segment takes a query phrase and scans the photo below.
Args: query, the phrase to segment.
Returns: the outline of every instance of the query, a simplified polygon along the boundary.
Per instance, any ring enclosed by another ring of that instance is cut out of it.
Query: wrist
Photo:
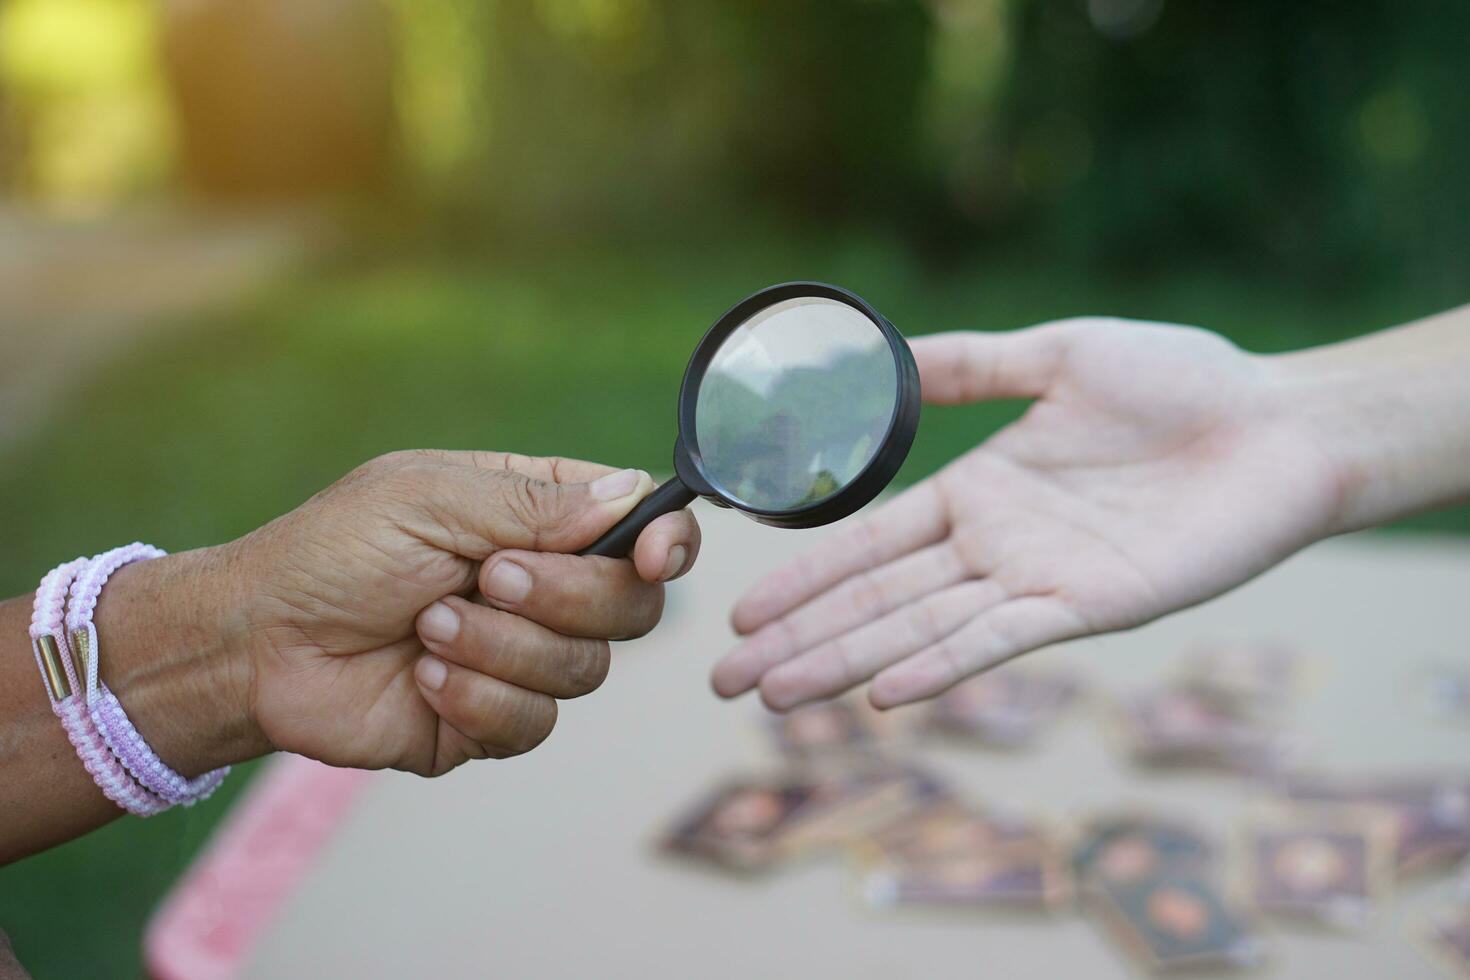
[[[1459,311],[1423,322],[1339,344],[1268,358],[1281,413],[1302,435],[1306,448],[1326,459],[1339,493],[1329,534],[1358,530],[1470,498],[1470,401],[1464,379],[1470,375],[1470,325]]]
[[[188,778],[265,753],[270,748],[255,722],[251,696],[253,672],[248,654],[242,597],[245,587],[233,545],[191,551],[124,566],[110,578],[97,608],[96,621],[101,653],[99,674],[125,708],[140,733],[167,764]]]
[[[1265,401],[1270,417],[1289,431],[1300,456],[1316,469],[1326,490],[1320,497],[1324,506],[1317,525],[1323,538],[1354,530],[1369,469],[1365,464],[1365,446],[1354,434],[1360,425],[1344,403],[1340,392],[1354,387],[1346,372],[1337,370],[1316,350],[1261,356],[1269,376],[1269,393]]]

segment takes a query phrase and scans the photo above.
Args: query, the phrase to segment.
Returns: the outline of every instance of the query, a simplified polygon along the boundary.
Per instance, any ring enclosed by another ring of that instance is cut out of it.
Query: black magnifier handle
[[[638,537],[646,526],[660,516],[683,509],[693,502],[697,495],[675,476],[654,490],[634,507],[635,508],[597,541],[577,554],[585,556],[627,557],[632,551]]]

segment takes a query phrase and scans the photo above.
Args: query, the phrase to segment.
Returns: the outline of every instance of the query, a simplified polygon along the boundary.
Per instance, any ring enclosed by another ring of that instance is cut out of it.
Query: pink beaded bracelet
[[[149,816],[167,808],[168,803],[138,784],[128,773],[109,749],[88,712],[80,685],[88,669],[79,659],[86,652],[72,649],[63,628],[64,604],[73,581],[89,561],[79,557],[48,572],[37,588],[29,632],[33,649],[52,707],[86,770],[109,800],[139,816]]]
[[[133,543],[94,557],[76,576],[71,586],[66,611],[67,636],[73,649],[80,651],[85,670],[85,704],[94,726],[115,758],[143,788],[169,805],[191,805],[209,796],[229,773],[229,766],[213,770],[191,780],[178,773],[161,760],[133,725],[118,699],[97,677],[101,653],[93,616],[97,602],[108,579],[117,569],[132,562],[162,557],[166,553],[149,545]]]

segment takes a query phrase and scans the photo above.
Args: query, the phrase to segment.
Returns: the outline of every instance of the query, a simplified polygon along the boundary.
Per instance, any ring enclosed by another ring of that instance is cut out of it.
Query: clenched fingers
[[[481,593],[493,607],[520,615],[554,631],[570,636],[612,639],[625,639],[644,635],[656,625],[662,613],[664,598],[663,585],[643,581],[633,563],[620,559],[510,550],[498,552],[483,564],[479,581]]]
[[[564,635],[515,613],[476,604],[453,595],[431,605],[420,614],[416,624],[419,637],[429,651],[443,659],[528,690],[563,699],[579,697],[596,689],[608,675],[610,656],[607,640]]]
[[[539,745],[552,732],[557,716],[557,703],[550,695],[531,691],[432,655],[424,655],[415,666],[414,675],[422,696],[444,722],[483,749],[488,757],[503,758],[525,753]],[[445,758],[441,751],[435,762],[435,773],[451,768],[463,759]]]

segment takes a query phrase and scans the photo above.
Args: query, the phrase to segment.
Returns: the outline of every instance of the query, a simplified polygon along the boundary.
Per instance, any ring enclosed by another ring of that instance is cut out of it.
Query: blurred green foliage
[[[1156,0],[798,0],[690,5],[670,0],[505,0],[490,12],[461,4],[461,34],[482,38],[475,107],[457,183],[452,220],[563,239],[602,233],[645,236],[720,223],[753,207],[808,226],[882,229],[899,234],[932,263],[1031,245],[1041,255],[1107,275],[1158,277],[1200,263],[1336,291],[1369,282],[1401,287],[1439,306],[1463,300],[1470,273],[1470,185],[1458,177],[1470,164],[1470,67],[1461,50],[1470,30],[1470,6],[1459,3],[1282,4],[1264,0],[1200,5]]]
[[[1470,163],[1470,6],[1456,0],[1185,3],[1174,0],[563,0],[320,0],[308,16],[291,0],[154,4],[145,0],[10,0],[0,7],[0,127],[0,151],[13,186],[39,195],[124,195],[157,189],[166,169],[216,196],[368,188],[380,204],[387,172],[412,218],[463,238],[641,239],[708,230],[754,209],[802,226],[896,233],[936,266],[1029,244],[1050,262],[1061,258],[1099,275],[1160,276],[1199,263],[1336,291],[1366,282],[1402,288],[1437,306],[1462,301],[1470,267],[1470,186],[1461,178]]]
[[[749,200],[803,219],[864,219],[894,214],[918,181],[918,99],[925,82],[930,19],[918,0],[852,3],[834,17],[831,0],[723,0],[695,5],[669,0],[611,3],[549,3],[544,0],[507,0],[496,6],[488,59],[489,125],[484,146],[487,202],[527,223],[640,225],[653,215],[692,220],[704,209],[743,208]]]
[[[1338,290],[1376,274],[1448,303],[1464,301],[1470,268],[1470,184],[1460,178],[1470,163],[1470,66],[1463,53],[1470,30],[1470,6],[1460,3],[1180,3],[1157,0],[1031,0],[1015,3],[1014,62],[999,99],[999,152],[1009,158],[1017,190],[1002,224],[1115,272],[1156,275],[1185,263],[1214,262],[1247,274],[1295,277]]]

